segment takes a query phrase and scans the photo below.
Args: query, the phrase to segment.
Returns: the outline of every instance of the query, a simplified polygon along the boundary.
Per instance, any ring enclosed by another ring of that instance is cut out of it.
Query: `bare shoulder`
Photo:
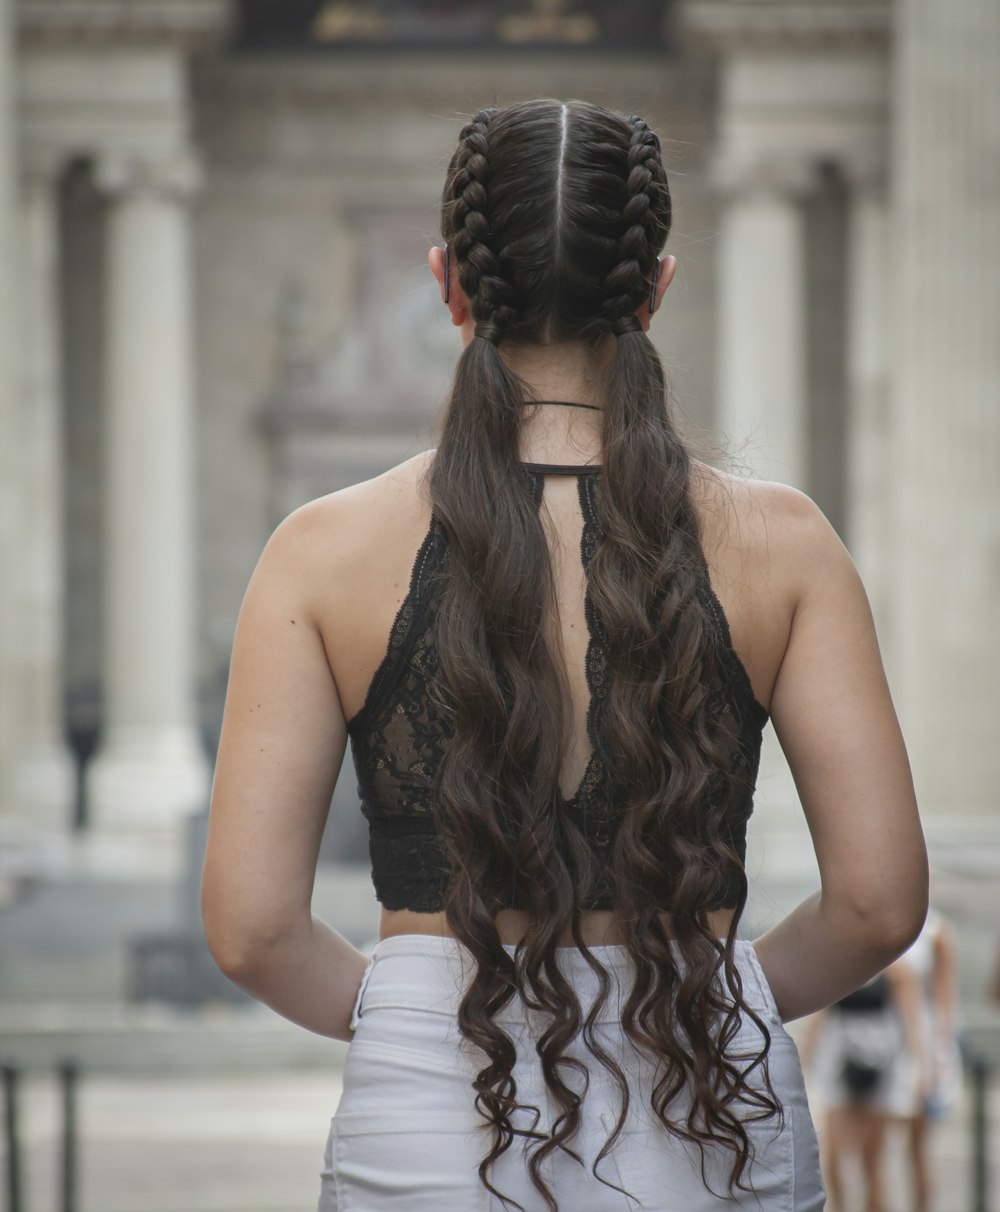
[[[288,515],[283,524],[296,525],[306,532],[312,528],[324,533],[329,533],[329,523],[350,521],[357,525],[351,529],[363,528],[366,522],[377,524],[387,516],[398,516],[399,507],[413,505],[423,477],[434,455],[434,450],[423,451],[371,478],[360,481],[307,502]]]
[[[409,550],[415,537],[427,529],[430,510],[429,501],[424,500],[423,480],[435,450],[425,450],[373,477],[313,499],[291,511],[274,530],[267,545],[281,552],[289,573],[296,574],[306,596],[329,607],[332,595],[346,587],[364,591],[363,577],[373,565],[372,552],[382,552],[391,565],[394,549]]]
[[[840,537],[818,504],[805,492],[784,483],[736,476],[695,460],[692,464],[692,491],[705,536],[706,546],[714,549],[720,562],[740,563],[744,568],[753,567],[763,574],[784,577],[790,588],[805,589],[811,577],[828,565],[831,559],[841,566],[853,563]]]

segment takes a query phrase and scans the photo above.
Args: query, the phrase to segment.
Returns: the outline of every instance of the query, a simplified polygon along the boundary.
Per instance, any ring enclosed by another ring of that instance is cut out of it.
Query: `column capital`
[[[113,200],[143,194],[179,202],[188,202],[200,189],[203,179],[202,164],[191,150],[182,150],[172,155],[155,157],[132,150],[104,152],[96,159],[94,177],[95,183],[101,192]]]
[[[73,0],[72,4],[60,0],[19,0],[15,10],[20,45],[32,48],[134,46],[173,46],[189,53],[214,44],[231,31],[237,9],[231,0],[136,0]]]
[[[717,194],[727,201],[750,196],[772,196],[788,201],[798,202],[813,192],[818,185],[819,177],[816,163],[806,155],[762,153],[752,154],[717,153],[710,164],[708,178]]]

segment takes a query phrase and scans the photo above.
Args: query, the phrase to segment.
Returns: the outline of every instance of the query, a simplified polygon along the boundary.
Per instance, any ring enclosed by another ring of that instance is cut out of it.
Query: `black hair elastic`
[[[450,299],[450,265],[449,246],[446,241],[444,248],[444,303],[447,305]]]

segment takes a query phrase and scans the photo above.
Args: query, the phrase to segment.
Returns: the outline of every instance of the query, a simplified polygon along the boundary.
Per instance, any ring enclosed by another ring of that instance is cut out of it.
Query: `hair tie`
[[[642,327],[640,322],[634,313],[630,313],[615,320],[612,325],[612,331],[619,336],[629,333],[642,331]]]
[[[498,326],[494,321],[483,321],[478,323],[475,328],[475,336],[489,342],[494,345],[498,345],[502,335]]]

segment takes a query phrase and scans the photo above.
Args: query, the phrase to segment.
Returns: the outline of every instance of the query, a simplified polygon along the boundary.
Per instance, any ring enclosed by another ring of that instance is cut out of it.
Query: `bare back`
[[[431,504],[420,479],[434,453],[426,450],[382,475],[339,492],[341,513],[332,560],[318,561],[317,621],[346,720],[350,721],[363,706],[376,671],[383,660],[394,620],[408,590],[415,557],[431,522]],[[768,561],[768,484],[741,480],[695,462],[692,483],[712,585],[728,619],[732,643],[745,668],[757,700],[767,709],[787,642],[794,608],[793,593]],[[581,552],[584,517],[580,475],[545,475],[541,515],[550,550],[558,609],[549,639],[556,651],[561,646],[571,698],[572,739],[566,753],[560,784],[562,795],[569,800],[581,783],[593,750],[586,726],[590,692],[585,670],[590,635],[585,614],[586,577]],[[381,909],[380,938],[399,933],[451,934],[443,914]],[[594,910],[583,915],[584,939],[593,945],[617,941],[612,911]],[[515,942],[524,933],[524,913],[505,909],[496,920],[502,941]],[[725,934],[733,911],[724,908],[709,915],[716,934]]]

